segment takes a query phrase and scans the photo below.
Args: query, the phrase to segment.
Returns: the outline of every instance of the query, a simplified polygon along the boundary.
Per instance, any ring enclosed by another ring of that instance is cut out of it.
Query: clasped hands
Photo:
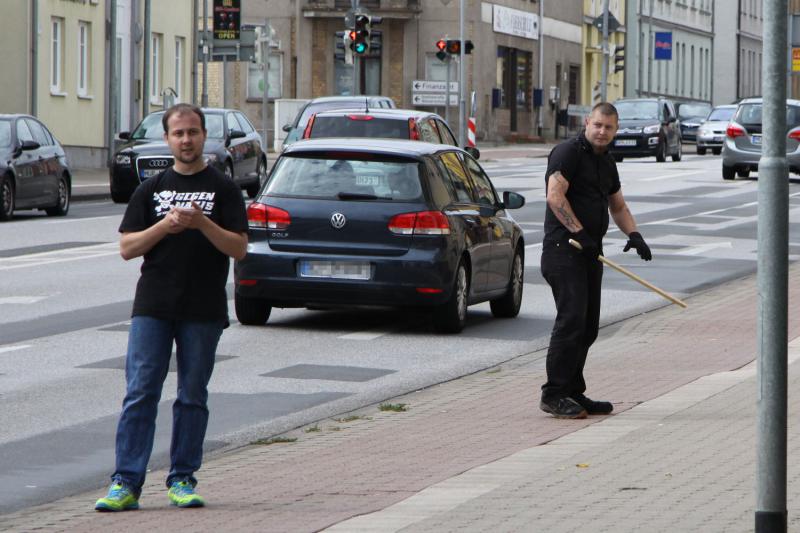
[[[197,203],[193,201],[190,208],[172,207],[166,217],[169,233],[179,233],[187,229],[200,229],[201,225],[205,222],[205,216],[201,208]]]

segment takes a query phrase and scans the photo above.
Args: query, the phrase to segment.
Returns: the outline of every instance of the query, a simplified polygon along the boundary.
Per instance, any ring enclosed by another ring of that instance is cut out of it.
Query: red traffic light
[[[461,40],[448,40],[446,44],[447,48],[447,52],[451,54],[460,54],[461,48]]]
[[[436,46],[438,50],[443,51],[444,51],[447,46],[447,41],[443,39],[441,39],[436,42]]]

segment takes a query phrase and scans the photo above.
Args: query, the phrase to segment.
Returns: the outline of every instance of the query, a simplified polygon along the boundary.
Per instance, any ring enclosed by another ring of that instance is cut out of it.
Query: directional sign
[[[442,93],[441,94],[435,93],[433,94],[417,93],[412,94],[412,101],[413,105],[424,106],[436,106],[445,105],[446,99],[446,94]],[[450,105],[453,106],[458,104],[458,94],[450,94]]]
[[[412,90],[416,93],[443,93],[447,92],[447,83],[444,81],[418,80],[414,80],[412,83]],[[450,82],[450,93],[458,93],[458,82]]]

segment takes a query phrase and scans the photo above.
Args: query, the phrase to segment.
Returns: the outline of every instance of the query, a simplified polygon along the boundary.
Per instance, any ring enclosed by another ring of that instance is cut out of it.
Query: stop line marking
[[[32,345],[18,345],[14,346],[0,347],[0,353],[4,353],[26,349],[32,347]]]
[[[58,263],[72,261],[115,255],[119,253],[119,245],[115,242],[62,250],[29,254],[18,256],[4,258],[0,258],[0,271],[23,268],[27,268]]]

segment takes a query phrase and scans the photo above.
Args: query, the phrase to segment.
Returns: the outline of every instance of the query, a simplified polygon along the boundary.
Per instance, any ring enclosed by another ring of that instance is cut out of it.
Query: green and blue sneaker
[[[204,499],[194,491],[194,487],[192,483],[188,481],[183,480],[179,481],[174,481],[169,488],[168,494],[171,504],[181,508],[196,507],[203,507],[205,503]]]
[[[139,508],[138,498],[131,489],[118,482],[114,482],[110,487],[107,496],[102,498],[98,499],[95,505],[95,510],[100,511],[111,511],[113,512],[131,510],[135,510]]]

